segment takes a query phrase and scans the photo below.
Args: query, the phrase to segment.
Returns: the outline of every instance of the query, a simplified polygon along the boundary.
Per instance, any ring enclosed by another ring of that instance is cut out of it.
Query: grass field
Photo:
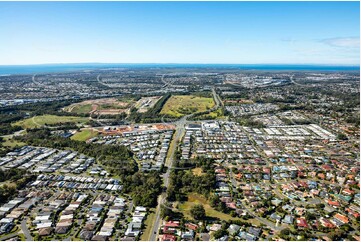
[[[73,104],[70,105],[64,108],[65,111],[78,114],[88,114],[96,112],[100,112],[104,114],[117,114],[123,112],[128,112],[128,110],[133,103],[135,103],[135,100],[131,98],[125,98],[125,97],[120,99],[114,98],[107,98],[88,100]]]
[[[207,114],[201,116],[202,118],[200,119],[206,119],[204,120],[211,119],[226,119],[226,115],[225,117],[224,115],[221,108],[218,108],[218,109],[214,111]]]
[[[188,114],[199,112],[203,112],[211,108],[215,105],[213,98],[200,97],[191,95],[175,95],[170,97],[163,107],[160,113],[174,117],[181,117]]]
[[[183,213],[186,218],[192,219],[192,217],[190,213],[191,208],[195,205],[197,204],[201,204],[203,205],[206,212],[206,216],[209,217],[218,218],[218,219],[227,221],[234,220],[242,220],[241,218],[235,217],[231,217],[233,216],[218,211],[212,208],[209,203],[205,197],[199,194],[195,193],[191,193],[189,194],[188,195],[188,201],[185,202],[178,205],[178,207],[179,211]],[[246,221],[253,224],[258,225],[260,224],[258,220],[253,219],[249,219],[251,220],[244,220]]]
[[[12,147],[19,146],[24,146],[25,144],[25,143],[12,139],[8,137],[6,138],[4,138],[4,142],[1,144],[4,146],[14,148]]]
[[[89,129],[85,129],[78,132],[71,137],[72,140],[83,141],[85,141],[98,135],[98,132],[97,132]]]
[[[55,124],[71,122],[82,123],[86,122],[89,118],[83,117],[65,116],[47,115],[40,115],[42,116],[37,116],[19,121],[14,124],[23,127],[24,129],[29,128],[38,128],[48,124]]]
[[[150,210],[149,215],[148,213],[147,218],[145,222],[145,228],[143,234],[141,236],[141,241],[148,241],[150,239],[150,235],[152,230],[152,226],[154,222],[155,218],[155,212],[152,210]]]
[[[82,105],[78,105],[74,106],[74,108],[72,110],[73,113],[81,114],[85,114],[89,113],[92,109],[92,105],[90,104],[86,104]]]
[[[187,218],[192,219],[192,217],[190,213],[191,208],[195,205],[198,204],[202,204],[204,207],[206,212],[206,216],[211,217],[219,218],[219,219],[228,221],[229,220],[233,220],[238,219],[226,214],[218,211],[212,208],[206,198],[201,195],[194,193],[190,193],[192,194],[188,194],[188,201],[183,203],[179,204],[178,208]]]

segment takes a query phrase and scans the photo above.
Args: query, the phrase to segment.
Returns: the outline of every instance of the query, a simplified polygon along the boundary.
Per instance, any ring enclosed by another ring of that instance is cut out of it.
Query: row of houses
[[[125,232],[125,236],[124,240],[132,240],[138,238],[139,238],[140,235],[142,231],[143,223],[147,214],[147,210],[146,208],[141,206],[136,206],[132,215],[131,222],[129,223]]]

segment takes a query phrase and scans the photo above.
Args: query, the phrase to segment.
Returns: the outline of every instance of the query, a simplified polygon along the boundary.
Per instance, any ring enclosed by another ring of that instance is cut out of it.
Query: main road
[[[169,149],[166,162],[167,170],[165,174],[164,175],[164,185],[167,189],[169,185],[169,176],[172,169],[175,155],[176,149],[185,129],[186,119],[189,116],[185,116],[176,122],[176,130]],[[161,221],[160,214],[161,207],[162,205],[166,199],[166,192],[164,192],[159,196],[158,201],[158,205],[156,209],[155,215],[155,219],[149,240],[152,241],[156,241],[157,239]]]
[[[185,126],[187,123],[187,119],[195,115],[197,113],[193,113],[185,116],[174,122],[176,128],[168,153],[166,161],[167,170],[163,177],[164,179],[164,185],[166,189],[168,189],[169,183],[169,176],[171,171],[173,167],[173,163],[175,158],[175,153],[178,145],[185,131]],[[163,205],[166,200],[166,192],[163,192],[158,199],[158,205],[156,209],[155,216],[155,221],[154,221],[149,240],[152,241],[156,241],[158,236],[160,225],[161,220],[160,215],[161,206]],[[209,108],[209,112],[215,111],[219,108],[222,103],[214,88],[212,90],[213,97],[216,105],[210,109]],[[163,82],[163,75],[162,80]]]

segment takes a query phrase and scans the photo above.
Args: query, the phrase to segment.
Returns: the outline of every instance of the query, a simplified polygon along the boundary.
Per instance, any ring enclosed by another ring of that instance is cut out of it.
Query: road
[[[26,241],[33,241],[33,239],[30,233],[30,232],[27,227],[27,218],[25,217],[21,222],[21,229],[23,232],[26,238]]]
[[[252,212],[250,208],[243,205],[243,210],[244,208],[247,212],[247,213],[251,215],[259,221],[267,226],[273,230],[278,231],[282,230],[283,229],[289,227],[284,225],[277,226],[272,222],[271,222],[268,220],[264,218],[258,216],[253,212]]]
[[[97,77],[97,82],[104,86],[108,87],[110,86],[100,80],[100,73]]]
[[[166,162],[167,170],[163,177],[164,177],[164,185],[167,189],[169,185],[169,176],[172,169],[176,150],[179,141],[184,133],[186,121],[187,116],[184,117],[177,121],[177,126],[174,135],[172,143],[170,146]],[[156,209],[155,215],[155,219],[149,240],[152,241],[156,241],[157,239],[158,234],[161,220],[160,215],[161,206],[162,206],[166,198],[166,193],[163,193],[159,196],[158,201],[158,205]]]
[[[167,170],[163,177],[164,185],[168,190],[169,182],[169,177],[170,173],[173,168],[173,165],[176,149],[182,137],[185,132],[185,127],[187,123],[187,119],[197,114],[198,113],[194,113],[185,116],[174,122],[176,128],[172,142],[169,149],[167,158],[166,162]],[[156,209],[155,215],[155,219],[149,240],[152,241],[156,241],[158,236],[161,221],[160,214],[161,206],[165,203],[166,199],[166,193],[162,193],[158,198],[158,205]],[[215,111],[219,108],[222,103],[214,88],[213,87],[212,92],[216,104],[213,108],[209,109],[209,112]],[[163,80],[164,74],[161,79],[165,84],[169,84],[164,81]],[[163,117],[162,118],[162,122],[165,123]]]
[[[290,81],[294,84],[300,86],[307,87],[307,85],[305,85],[298,83],[293,80],[293,76],[294,75],[290,76]]]
[[[40,86],[45,86],[41,83],[36,81],[35,78],[36,75],[33,75],[32,78],[32,82],[37,85]]]

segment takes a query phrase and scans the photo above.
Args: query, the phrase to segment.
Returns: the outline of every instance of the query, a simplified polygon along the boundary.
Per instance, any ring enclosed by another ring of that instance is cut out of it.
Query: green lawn
[[[72,122],[81,123],[87,122],[88,118],[84,117],[67,116],[47,115],[42,115],[40,116],[36,116],[16,122],[15,125],[21,126],[25,129],[30,128],[38,128],[43,126],[47,124],[56,124]]]
[[[238,219],[226,214],[218,211],[212,208],[206,198],[201,195],[194,193],[190,193],[192,194],[188,194],[188,201],[187,201],[183,203],[179,204],[178,208],[187,218],[192,219],[192,217],[190,213],[191,208],[195,205],[198,204],[202,204],[204,207],[206,212],[206,216],[219,218],[219,219],[228,221],[229,220],[233,220]]]
[[[95,131],[89,129],[85,129],[78,132],[71,137],[72,140],[83,141],[85,141],[98,135],[99,133]]]
[[[203,112],[207,110],[212,108],[215,104],[213,98],[200,97],[192,95],[175,95],[170,97],[164,105],[160,113],[161,114],[165,114],[174,117],[181,117],[188,114],[199,112]]]
[[[152,229],[152,226],[154,222],[155,218],[155,213],[152,209],[147,216],[147,218],[145,222],[145,228],[143,234],[141,236],[141,241],[148,241],[150,238],[151,233]]]
[[[204,207],[206,212],[206,216],[216,218],[227,221],[234,220],[242,220],[241,218],[236,217],[232,217],[231,215],[220,212],[211,207],[209,203],[205,197],[199,194],[195,193],[191,193],[189,194],[188,195],[188,201],[182,203],[178,205],[178,207],[179,211],[183,213],[186,218],[192,219],[192,217],[190,213],[191,208],[195,205],[198,204],[202,204]],[[260,224],[258,220],[253,219],[249,219],[251,220],[243,220],[253,224],[258,225]]]
[[[85,114],[89,113],[92,109],[92,105],[90,104],[86,104],[82,105],[78,105],[74,106],[74,107],[71,112],[74,113],[81,114]]]
[[[216,119],[218,120],[222,119],[222,120],[226,119],[226,115],[225,117],[224,115],[221,108],[218,108],[218,109],[209,113],[196,117],[197,118],[199,118],[201,120]]]

